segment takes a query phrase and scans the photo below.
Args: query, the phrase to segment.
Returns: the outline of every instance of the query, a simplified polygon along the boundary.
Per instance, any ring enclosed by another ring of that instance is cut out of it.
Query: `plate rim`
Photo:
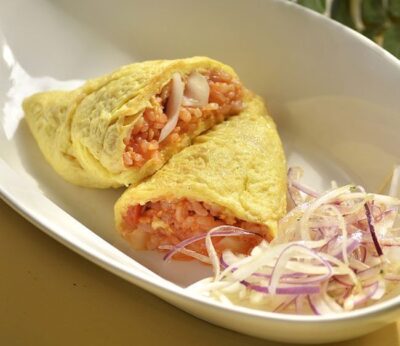
[[[379,303],[363,308],[339,314],[325,315],[304,315],[286,314],[254,309],[236,305],[232,307],[227,306],[187,290],[157,275],[153,277],[143,272],[133,273],[126,269],[124,264],[119,265],[113,258],[101,256],[89,252],[59,235],[54,229],[46,226],[40,214],[21,205],[20,201],[10,194],[2,181],[11,177],[8,172],[0,170],[0,196],[10,207],[40,230],[68,248],[108,271],[157,295],[156,290],[166,291],[170,294],[187,299],[196,304],[204,304],[211,308],[227,312],[232,312],[250,317],[284,322],[312,324],[338,322],[344,322],[355,319],[368,318],[375,315],[385,314],[400,308],[400,295]],[[285,6],[316,20],[325,25],[330,25],[336,29],[345,31],[347,35],[362,43],[371,49],[371,53],[378,54],[400,71],[400,60],[366,37],[342,24],[309,9],[288,1],[272,0],[276,5]],[[113,247],[118,252],[123,253],[82,224],[71,215],[64,211],[84,228],[88,230],[102,241]],[[34,193],[38,193],[50,203],[62,210],[59,206],[38,190]],[[14,171],[5,161],[0,158],[0,164],[5,164],[10,170]],[[167,288],[157,281],[161,279],[163,283],[168,282]],[[143,265],[131,258],[136,264]]]

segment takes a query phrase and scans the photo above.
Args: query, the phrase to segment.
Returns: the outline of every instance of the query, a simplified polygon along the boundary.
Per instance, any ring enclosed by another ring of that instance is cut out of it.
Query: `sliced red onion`
[[[315,230],[318,229],[320,233],[322,233],[323,238],[330,238],[336,235],[339,235],[339,231],[340,231],[339,227],[335,224],[333,224],[327,225],[326,222],[320,221],[321,222],[312,221],[310,227],[311,230]]]
[[[293,209],[298,205],[295,201],[295,199],[292,193],[292,189],[288,188],[287,193],[287,200],[288,204],[287,207],[288,211],[292,210]]]
[[[320,195],[312,189],[299,182],[299,180],[302,176],[303,174],[303,170],[297,167],[290,167],[287,174],[288,178],[288,191],[294,202],[296,202],[296,199],[300,199],[302,203],[303,202],[304,202],[298,192],[294,191],[290,188],[293,187],[297,190],[311,197],[316,198]],[[297,198],[294,198],[293,194],[295,194]],[[295,203],[297,204],[295,205],[299,204],[301,203]]]
[[[321,275],[308,275],[303,273],[297,272],[293,273],[286,273],[281,276],[281,283],[286,284],[298,284],[303,285],[313,283],[319,283],[324,281],[328,279],[329,277],[329,273]],[[259,277],[263,277],[266,279],[271,279],[271,274],[269,274],[257,273],[257,272],[252,274],[252,276]]]
[[[184,90],[184,84],[179,73],[174,73],[171,80],[172,85],[171,86],[171,91],[168,100],[166,108],[166,115],[169,117],[167,122],[161,131],[158,142],[161,142],[174,130],[178,121],[179,117],[180,108],[182,103]]]
[[[354,286],[354,283],[350,281],[346,280],[345,279],[344,277],[337,275],[338,276],[334,276],[332,279],[341,285],[345,287],[350,287]]]
[[[308,277],[308,274],[306,274],[298,272],[295,272],[291,273],[286,273],[281,276],[282,279],[298,278],[299,279]],[[271,277],[271,274],[267,274],[256,272],[251,275],[257,277],[262,277],[268,279],[272,278]]]
[[[299,296],[296,297],[295,302],[296,313],[299,314],[302,310],[302,308],[304,304],[304,296],[299,295]]]
[[[346,288],[344,293],[343,295],[343,299],[345,299],[349,297],[352,291],[352,288]]]
[[[278,312],[278,311],[286,309],[287,307],[296,302],[297,298],[297,296],[293,297],[295,298],[290,298],[285,301],[279,305],[279,306],[274,309],[274,312]]]
[[[292,186],[299,190],[300,191],[314,198],[318,198],[319,196],[319,194],[310,188],[302,184],[297,181],[292,181]]]
[[[365,263],[368,256],[366,255],[365,261],[363,262],[360,261],[354,258],[355,257],[351,258],[350,257],[350,261],[349,265],[350,269],[351,269],[356,272],[364,270],[369,268],[370,266]]]
[[[290,210],[305,202],[304,198],[302,196],[298,190],[292,188],[293,182],[299,179],[300,179],[303,174],[303,173],[302,169],[290,167],[287,173],[288,189],[287,187],[288,203],[288,209]]]
[[[352,237],[348,240],[346,250],[347,254],[351,254],[352,252],[358,248],[361,243],[361,234],[359,233],[354,233],[350,236]],[[338,249],[333,253],[331,253],[331,255],[341,260],[343,260],[343,256],[342,249]]]
[[[284,295],[290,295],[311,294],[320,293],[320,286],[303,285],[305,286],[278,286],[275,290],[275,294]],[[242,280],[241,283],[248,288],[255,291],[262,293],[269,294],[273,294],[270,287],[268,286],[255,285],[245,280]]]
[[[319,249],[319,253],[320,252],[330,253],[332,248],[336,243],[340,235],[336,234],[324,245]]]
[[[308,297],[309,302],[314,314],[320,315],[324,315],[329,314],[336,312],[337,311],[333,310],[331,306],[324,300],[322,295],[316,294],[309,294]],[[336,303],[335,306],[336,308]]]
[[[383,213],[382,208],[376,205],[372,205],[372,214],[374,217],[374,222],[378,222],[382,219],[384,212]]]
[[[204,263],[211,264],[210,258],[209,257],[196,252],[185,248],[181,248],[177,250],[177,251],[189,257],[193,257],[192,258]],[[170,250],[174,248],[174,246],[172,245],[160,245],[158,248],[158,249],[163,250]]]
[[[319,315],[321,314],[318,310],[317,308],[312,301],[310,297],[310,295],[308,295],[307,298],[309,305],[311,309],[314,314],[315,315]]]
[[[378,300],[382,298],[386,292],[386,285],[384,280],[383,279],[379,279],[378,282],[378,286],[374,293],[371,297],[371,299],[376,300]]]
[[[301,273],[288,273],[282,275],[282,278],[303,278],[307,277],[307,274]],[[256,273],[251,274],[251,276],[262,277],[260,278],[270,279],[272,274],[254,272]],[[221,269],[222,267],[224,269],[229,267],[229,266],[228,262],[227,264],[224,257],[225,255],[225,253],[223,253],[220,260],[221,265]],[[239,268],[233,267],[231,269],[232,273],[233,272]],[[274,267],[271,267],[271,271],[273,268]]]
[[[362,292],[356,295],[351,295],[351,294],[347,297],[346,298],[344,302],[344,306],[346,310],[350,310],[354,308],[356,306],[364,304],[370,299],[374,299],[374,297],[381,297],[384,292],[385,291],[380,289],[379,281],[376,281],[371,284],[367,286],[364,287]]]
[[[282,278],[281,281],[282,284],[304,285],[311,284],[321,283],[327,279],[328,274],[323,274],[325,275],[313,276],[305,277],[296,279],[290,278]]]
[[[323,239],[324,237],[324,233],[321,227],[316,227],[318,228],[311,228],[312,231],[316,232],[317,236],[317,239]]]
[[[376,281],[377,278],[379,278],[379,275],[381,271],[381,265],[377,265],[359,272],[358,271],[357,275],[360,280],[367,281],[373,279]]]
[[[375,294],[378,290],[379,286],[379,283],[378,282],[374,282],[374,283],[367,287],[366,288],[362,294],[356,297],[353,301],[354,306],[360,305],[366,303],[371,297],[375,295]]]
[[[367,254],[367,248],[366,250],[365,246],[360,246],[358,249],[359,252],[361,252],[357,255],[360,261],[364,263],[365,263],[366,258]]]
[[[206,77],[201,74],[197,72],[194,72],[189,75],[184,93],[183,106],[196,107],[202,107],[207,105],[209,101],[210,88]]]
[[[302,285],[319,283],[327,279],[328,274],[320,275],[313,276],[298,272],[292,273],[286,273],[281,276],[281,284],[298,285]],[[268,274],[256,272],[250,275],[254,277],[259,277],[267,279],[271,279],[271,274]],[[224,269],[228,267],[228,264],[224,261],[222,256],[221,261],[221,267]],[[233,267],[231,272],[234,272],[237,268]]]
[[[224,258],[224,254],[226,253],[223,253],[220,260],[221,267],[224,269],[228,267],[229,266],[226,262]],[[232,271],[234,271],[238,268],[233,268]]]
[[[400,245],[400,239],[380,239],[379,244],[383,247],[399,247]],[[373,243],[373,240],[371,239],[365,239],[367,240],[363,241],[363,244],[368,244]]]
[[[400,281],[400,275],[396,274],[389,273],[389,274],[384,275],[384,279],[390,281],[396,281],[396,282]]]
[[[278,286],[279,281],[284,273],[283,272],[287,263],[293,255],[289,254],[291,250],[296,249],[306,253],[310,256],[317,260],[327,269],[327,273],[320,277],[320,281],[328,279],[332,274],[332,268],[330,264],[313,250],[303,245],[297,244],[290,244],[281,252],[278,258],[275,263],[275,265],[272,271],[270,281],[270,285],[271,293],[274,294],[274,288]]]
[[[383,211],[382,210],[379,206],[373,205],[371,207],[371,215],[373,215],[374,221],[376,223],[380,222],[383,218],[389,215],[393,212],[393,209],[390,209]],[[364,215],[363,217],[360,217],[352,221],[352,223],[356,223],[367,222],[368,218]]]
[[[373,223],[373,219],[372,218],[370,209],[368,203],[365,203],[364,206],[367,218],[368,226],[372,238],[378,255],[381,256],[383,255],[383,252],[378,240],[377,237]]]
[[[189,245],[193,243],[206,238],[208,233],[213,232],[210,237],[228,237],[241,236],[245,235],[246,236],[250,235],[255,236],[255,235],[260,236],[260,235],[254,232],[247,231],[237,227],[231,226],[220,226],[213,229],[206,233],[200,234],[187,239],[174,246],[171,250],[167,252],[163,259],[166,261],[170,260],[173,256],[175,254],[180,251],[180,249],[184,248]]]

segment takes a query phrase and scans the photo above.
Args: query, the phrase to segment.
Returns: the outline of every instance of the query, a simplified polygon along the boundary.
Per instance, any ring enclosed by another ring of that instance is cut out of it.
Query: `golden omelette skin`
[[[115,220],[117,229],[123,234],[123,218],[129,206],[138,204],[142,205],[150,201],[167,200],[183,198],[215,204],[223,207],[232,215],[243,220],[267,226],[273,237],[276,233],[277,221],[286,213],[286,165],[284,153],[274,122],[268,115],[261,98],[257,96],[247,96],[245,109],[239,114],[214,127],[206,133],[196,138],[193,144],[172,157],[166,165],[149,178],[137,186],[128,188],[116,203],[115,208]]]
[[[150,159],[141,167],[125,167],[122,159],[125,148],[124,139],[129,136],[131,130],[142,115],[145,108],[152,106],[150,101],[151,97],[159,92],[168,83],[175,72],[185,75],[195,70],[204,70],[219,69],[237,78],[236,74],[231,67],[206,57],[194,57],[185,59],[148,61],[127,65],[108,75],[88,81],[81,87],[72,91],[55,91],[39,93],[24,100],[23,105],[25,116],[32,133],[47,161],[65,179],[74,184],[87,187],[102,188],[126,186],[140,182],[143,178],[152,174],[158,169],[174,154],[190,144],[192,138],[211,127],[207,119],[201,120],[195,132],[190,135],[184,133],[178,143],[161,150],[161,160]]]

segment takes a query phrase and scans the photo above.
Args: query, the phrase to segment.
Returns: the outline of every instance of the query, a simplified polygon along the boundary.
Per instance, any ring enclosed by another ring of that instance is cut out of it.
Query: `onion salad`
[[[331,189],[323,193],[319,193],[301,183],[302,170],[298,168],[290,168],[288,174],[288,213],[279,221],[277,236],[271,243],[263,240],[247,255],[239,255],[227,250],[219,258],[212,243],[212,237],[247,236],[260,236],[247,230],[227,225],[214,228],[207,233],[190,238],[175,246],[166,246],[167,253],[163,259],[168,260],[175,254],[180,252],[212,265],[214,275],[190,285],[187,289],[199,293],[226,304],[236,304],[244,306],[283,313],[320,315],[340,313],[367,306],[397,294],[400,283],[400,228],[397,223],[400,200],[392,196],[368,193],[361,186],[351,185],[339,187],[334,183]],[[185,248],[195,241],[205,241],[208,257]],[[399,169],[393,175],[390,191],[396,190],[399,183]]]

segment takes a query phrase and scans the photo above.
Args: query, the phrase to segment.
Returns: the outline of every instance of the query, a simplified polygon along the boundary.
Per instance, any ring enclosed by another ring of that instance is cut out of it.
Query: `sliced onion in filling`
[[[182,105],[191,107],[195,106],[198,107],[202,107],[208,104],[209,101],[210,89],[207,79],[204,76],[197,72],[193,72],[188,78],[186,86]]]
[[[160,136],[157,142],[162,142],[174,129],[178,121],[180,108],[182,103],[184,91],[184,84],[179,73],[174,73],[171,83],[171,91],[170,95],[168,99],[166,110],[166,114],[169,120],[168,121],[161,131]]]
[[[213,70],[202,73],[194,72],[186,77],[176,73],[168,84],[162,89],[158,95],[153,96],[151,102],[152,106],[145,109],[142,115],[134,125],[129,136],[124,140],[125,146],[125,151],[123,155],[123,160],[125,167],[142,167],[149,159],[156,159],[160,157],[160,151],[167,146],[179,141],[183,133],[191,134],[197,130],[200,122],[207,121],[207,128],[221,122],[229,116],[237,114],[242,110],[243,88],[239,81],[223,71]]]

